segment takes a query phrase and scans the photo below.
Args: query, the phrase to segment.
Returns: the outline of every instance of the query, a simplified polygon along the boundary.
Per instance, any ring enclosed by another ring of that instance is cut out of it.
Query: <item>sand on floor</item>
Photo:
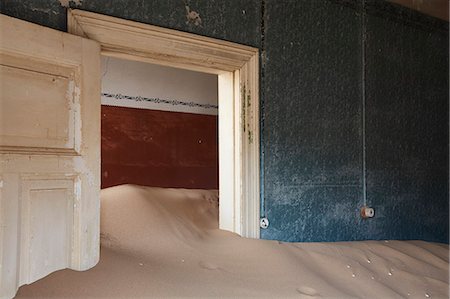
[[[292,243],[242,238],[235,234],[218,229],[218,191],[202,190],[170,189],[123,185],[102,190],[101,197],[101,256],[99,264],[90,270],[82,272],[63,270],[54,273],[32,284],[20,288],[16,297],[69,298],[203,297],[257,297],[282,298],[286,297],[309,298],[318,297],[351,298],[449,298],[449,245],[419,241],[369,241],[326,243]]]

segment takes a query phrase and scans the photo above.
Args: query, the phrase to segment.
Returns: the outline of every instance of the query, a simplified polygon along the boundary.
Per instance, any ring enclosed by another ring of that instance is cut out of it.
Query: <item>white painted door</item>
[[[70,268],[76,270],[84,270],[94,266],[99,260],[99,211],[100,165],[100,47],[96,42],[12,18],[0,14],[0,298],[9,298],[14,296],[19,286],[33,282],[59,269]]]

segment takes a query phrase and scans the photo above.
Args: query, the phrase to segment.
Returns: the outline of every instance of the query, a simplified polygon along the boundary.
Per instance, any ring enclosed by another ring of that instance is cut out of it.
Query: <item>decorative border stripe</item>
[[[160,104],[179,105],[191,107],[198,107],[206,109],[218,109],[218,105],[204,104],[197,103],[193,102],[188,102],[176,100],[169,100],[157,98],[151,98],[139,96],[131,96],[119,94],[101,93],[101,97],[102,96],[109,98],[120,99],[130,100],[138,102],[144,101],[146,102],[150,102]]]

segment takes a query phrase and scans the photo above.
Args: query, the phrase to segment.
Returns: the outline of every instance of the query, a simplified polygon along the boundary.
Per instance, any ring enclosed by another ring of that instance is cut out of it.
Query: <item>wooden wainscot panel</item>
[[[47,177],[43,176],[36,178],[26,176],[22,178],[21,189],[21,241],[24,246],[21,246],[20,279],[21,283],[29,283],[37,280],[55,271],[69,267],[71,262],[71,249],[73,242],[74,207],[75,187],[74,175],[68,178],[58,178],[53,175]]]
[[[73,67],[58,66],[44,61],[38,61],[25,57],[18,57],[1,53],[0,54],[0,106],[2,111],[8,111],[8,113],[2,113],[2,129],[0,133],[0,152],[55,153],[76,154],[75,129],[79,115],[79,84],[76,77],[77,69]]]

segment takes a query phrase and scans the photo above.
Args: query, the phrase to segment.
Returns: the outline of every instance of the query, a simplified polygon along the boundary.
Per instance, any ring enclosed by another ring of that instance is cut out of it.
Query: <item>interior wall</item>
[[[217,116],[121,107],[117,107],[102,105],[101,113],[102,135],[102,188],[128,183],[150,186],[204,189],[218,189],[218,161]]]
[[[218,146],[217,117],[218,109],[217,76],[203,73],[126,60],[104,57],[102,61],[102,103],[101,118],[102,188],[128,183],[150,186],[207,189],[218,189]]]
[[[199,114],[218,115],[218,90],[217,75],[198,72],[158,65],[128,60],[119,59],[111,57],[102,57],[102,105],[158,110],[176,112],[181,112]]]
[[[291,241],[328,241],[374,239],[418,239],[448,243],[448,23],[395,4],[374,0],[357,0],[283,1],[271,0],[145,1],[70,1],[72,7],[258,47],[261,52],[261,176],[262,188],[261,213],[270,219],[270,228],[261,231],[263,238]],[[13,0],[0,2],[0,12],[61,30],[66,30],[66,11],[59,1]],[[364,193],[368,205],[375,207],[375,218],[361,221],[358,210],[364,203]],[[367,162],[363,173],[363,161]]]
[[[448,23],[410,11],[410,17],[406,18],[404,14],[394,14],[375,2],[366,18],[366,115],[367,201],[377,209],[377,221],[368,221],[363,224],[368,235],[382,235],[394,239],[422,239],[448,243],[449,233],[449,146],[449,42]]]
[[[267,1],[265,7],[268,24],[265,34],[266,59],[265,72],[264,187],[265,213],[272,225],[261,233],[264,238],[294,241],[329,241],[375,239],[422,239],[431,241],[448,242],[448,23],[423,15],[400,6],[378,1],[343,1],[292,1],[287,2]],[[375,208],[375,218],[363,220],[360,215],[360,208],[365,205]]]
[[[267,1],[265,9],[266,19],[269,23],[265,32],[266,62],[265,69],[265,100],[264,158],[265,214],[269,219],[271,227],[261,232],[264,238],[289,240],[320,241],[351,240],[365,235],[359,226],[358,206],[362,198],[361,157],[361,41],[360,36],[361,28],[358,10],[328,1]]]

